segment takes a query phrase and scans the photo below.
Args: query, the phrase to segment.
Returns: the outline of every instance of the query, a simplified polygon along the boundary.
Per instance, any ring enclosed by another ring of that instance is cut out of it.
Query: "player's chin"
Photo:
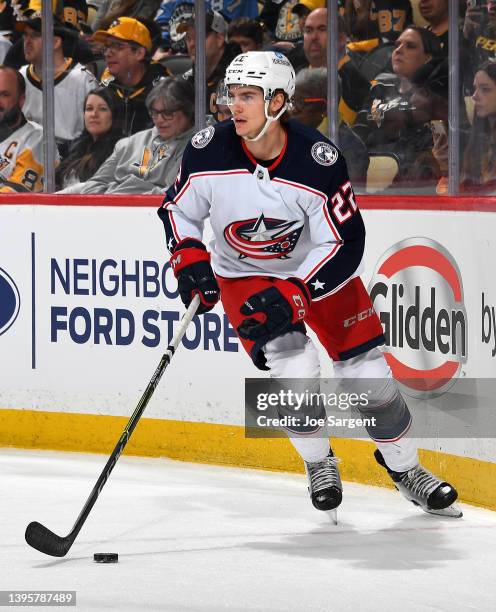
[[[239,122],[235,120],[235,127],[237,135],[244,137],[249,136],[247,137],[252,137],[259,132],[261,128],[257,129],[251,122],[243,121]]]
[[[234,122],[237,135],[242,136],[246,135],[248,133],[249,129],[246,123],[242,122]]]

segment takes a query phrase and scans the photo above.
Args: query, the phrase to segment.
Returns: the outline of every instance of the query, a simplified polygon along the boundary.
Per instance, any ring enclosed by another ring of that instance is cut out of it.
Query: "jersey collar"
[[[287,130],[284,128],[285,138],[283,147],[280,153],[273,163],[267,168],[269,173],[275,169],[281,162],[287,150],[288,138]],[[256,159],[249,150],[243,138],[240,138],[243,150],[250,161],[255,167],[259,164]]]

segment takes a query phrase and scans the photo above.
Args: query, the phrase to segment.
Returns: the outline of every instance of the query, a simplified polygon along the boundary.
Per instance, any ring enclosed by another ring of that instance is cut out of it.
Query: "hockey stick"
[[[25,538],[27,543],[34,548],[46,554],[61,558],[67,554],[88,516],[133,432],[163,374],[185,333],[188,326],[196,312],[200,298],[196,294],[184,315],[176,332],[171,341],[141,398],[87,500],[73,527],[67,536],[63,537],[59,536],[38,522],[32,522],[26,527]]]

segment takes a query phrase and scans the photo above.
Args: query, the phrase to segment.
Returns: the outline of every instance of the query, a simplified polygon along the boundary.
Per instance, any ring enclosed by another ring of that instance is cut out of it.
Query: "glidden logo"
[[[19,292],[12,278],[0,267],[0,335],[6,332],[16,319],[19,311],[20,303],[20,299]]]
[[[369,286],[372,301],[384,327],[387,349],[385,356],[396,378],[415,396],[437,395],[445,391],[460,374],[461,366],[467,359],[467,318],[464,304],[462,280],[457,264],[449,252],[438,243],[430,239],[418,237],[404,240],[392,246],[379,260]]]

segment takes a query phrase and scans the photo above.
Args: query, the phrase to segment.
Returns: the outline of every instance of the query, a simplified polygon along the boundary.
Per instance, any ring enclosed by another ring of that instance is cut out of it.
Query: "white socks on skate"
[[[311,463],[321,461],[325,459],[329,452],[329,441],[328,437],[306,437],[302,436],[296,437],[294,436],[289,438],[304,461]],[[320,436],[324,434],[316,434]]]
[[[398,472],[404,472],[415,467],[419,462],[417,450],[417,446],[413,439],[405,436],[394,442],[375,442],[377,447],[380,451],[388,467],[392,470]]]

